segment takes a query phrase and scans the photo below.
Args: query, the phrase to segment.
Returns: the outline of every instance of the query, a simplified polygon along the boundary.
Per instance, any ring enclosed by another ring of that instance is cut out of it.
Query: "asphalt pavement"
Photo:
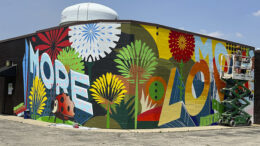
[[[49,123],[25,119],[12,116],[4,116],[0,115],[0,146],[13,145],[18,146],[22,145],[37,146],[58,146],[71,145],[75,146],[98,145],[104,145],[108,146],[113,145],[143,145],[147,146],[166,145],[190,145],[194,146],[199,145],[209,146],[214,145],[218,146],[221,145],[236,145],[247,146],[251,145],[260,146],[260,125],[255,125],[247,127],[234,127],[234,128],[219,126],[214,126],[186,128],[155,129],[147,130],[118,130],[96,129],[79,129],[55,125]]]

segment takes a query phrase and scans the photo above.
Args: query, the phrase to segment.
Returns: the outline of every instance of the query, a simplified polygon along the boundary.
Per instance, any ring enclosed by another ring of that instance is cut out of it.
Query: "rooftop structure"
[[[81,3],[79,4],[73,5],[68,7],[63,10],[61,16],[61,20],[60,25],[68,24],[77,22],[82,21],[97,20],[101,19],[110,20],[116,20],[118,19],[118,15],[117,12],[110,8],[106,6],[100,4],[92,3]]]

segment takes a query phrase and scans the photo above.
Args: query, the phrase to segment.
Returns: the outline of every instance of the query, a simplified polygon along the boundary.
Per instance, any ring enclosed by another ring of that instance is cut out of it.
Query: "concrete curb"
[[[79,131],[96,132],[104,132],[123,133],[127,133],[125,132],[132,133],[157,133],[176,132],[183,132],[194,131],[213,130],[229,129],[234,128],[238,128],[240,127],[236,127],[218,126],[220,125],[212,126],[193,127],[187,127],[173,128],[169,128],[151,129],[133,129],[129,130],[121,129],[85,129],[69,127],[58,126],[54,126],[57,124],[39,121],[30,119],[25,119],[21,117],[5,115],[0,115],[0,119],[14,121],[22,123],[34,125],[38,126],[55,128],[73,130]],[[245,126],[251,128],[256,126],[260,126],[259,124],[254,124],[251,126]]]

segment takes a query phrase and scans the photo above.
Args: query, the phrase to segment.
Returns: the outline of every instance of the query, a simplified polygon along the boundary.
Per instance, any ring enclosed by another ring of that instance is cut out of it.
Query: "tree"
[[[117,55],[117,59],[113,60],[119,65],[115,66],[119,69],[119,71],[124,77],[129,79],[128,80],[129,82],[135,84],[135,115],[134,113],[135,119],[135,129],[137,129],[137,125],[138,105],[138,85],[143,83],[153,74],[157,64],[157,59],[155,56],[154,52],[145,44],[147,43],[142,43],[141,40],[137,40],[133,43],[132,41],[131,45],[127,45],[127,46],[122,48]]]

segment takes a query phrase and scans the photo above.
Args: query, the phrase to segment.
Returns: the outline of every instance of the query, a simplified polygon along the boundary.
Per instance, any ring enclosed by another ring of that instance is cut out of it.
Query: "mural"
[[[227,85],[219,77],[221,70],[225,69],[220,67],[222,55],[237,53],[235,52],[240,49],[243,55],[253,57],[254,53],[252,48],[247,47],[195,35],[184,32],[149,25],[113,22],[83,24],[57,28],[38,33],[25,39],[25,53],[23,61],[25,107],[30,110],[33,119],[43,121],[70,124],[75,122],[87,127],[133,129],[142,128],[157,128],[217,125],[219,117],[223,110],[222,102],[226,97],[220,90]],[[250,96],[250,106],[246,107],[246,112],[253,115],[253,98]],[[254,94],[254,81],[245,82],[246,87]]]
[[[103,76],[99,78],[94,81],[91,89],[89,90],[94,94],[91,94],[96,102],[100,104],[105,104],[107,112],[106,116],[107,120],[107,128],[111,127],[110,126],[109,121],[110,123],[110,119],[111,105],[116,104],[120,104],[124,97],[126,92],[124,84],[120,79],[115,76],[117,75],[112,75],[112,73],[108,73],[105,75],[101,75]]]
[[[34,119],[36,119],[36,116],[38,113],[39,117],[42,113],[46,104],[45,103],[46,99],[47,100],[45,89],[45,88],[41,80],[38,76],[35,76],[35,79],[33,80],[33,84],[31,88],[29,99],[30,110],[31,112],[31,117]]]

